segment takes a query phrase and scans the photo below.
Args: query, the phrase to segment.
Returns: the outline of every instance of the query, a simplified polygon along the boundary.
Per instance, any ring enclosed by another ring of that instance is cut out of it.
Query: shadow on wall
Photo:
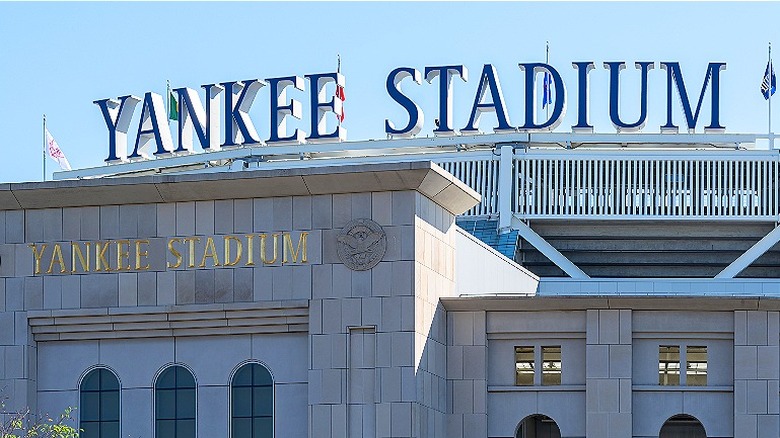
[[[447,354],[446,323],[446,312],[441,304],[437,303],[429,326],[426,333],[421,334],[426,337],[424,347],[419,359],[415,365],[415,386],[417,390],[417,403],[419,418],[420,436],[424,437],[433,436],[446,436],[446,414],[450,411],[447,404],[448,396],[446,377],[447,373],[446,358]],[[420,305],[420,300],[416,300],[415,306]],[[422,308],[415,312],[425,313]]]

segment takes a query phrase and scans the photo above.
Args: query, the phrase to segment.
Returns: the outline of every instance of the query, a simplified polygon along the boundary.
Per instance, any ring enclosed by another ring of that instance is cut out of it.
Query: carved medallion
[[[357,219],[348,223],[343,229],[338,238],[338,248],[337,252],[340,260],[350,269],[359,271],[368,270],[375,266],[381,261],[385,254],[387,247],[387,239],[386,234],[379,224],[369,219]]]

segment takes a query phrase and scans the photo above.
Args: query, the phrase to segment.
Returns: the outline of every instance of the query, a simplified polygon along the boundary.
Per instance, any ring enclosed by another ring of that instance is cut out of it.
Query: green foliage
[[[57,417],[53,418],[48,415],[43,415],[39,418],[35,418],[28,409],[13,413],[1,414],[2,421],[0,421],[0,438],[79,438],[79,431],[68,424],[76,421],[71,415],[75,408],[68,407]],[[0,412],[4,410],[5,404],[5,400],[0,400]]]

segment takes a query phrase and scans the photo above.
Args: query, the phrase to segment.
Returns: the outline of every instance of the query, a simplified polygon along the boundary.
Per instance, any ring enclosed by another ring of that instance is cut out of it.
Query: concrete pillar
[[[449,325],[452,329],[447,338],[447,375],[448,415],[447,437],[456,438],[487,437],[487,353],[486,330],[486,312],[455,312],[448,315]]]
[[[620,438],[632,436],[632,337],[631,310],[587,310],[586,352],[586,433],[587,437]]]
[[[310,302],[310,348],[309,391],[310,437],[423,438],[444,438],[446,434],[446,316],[438,297],[451,295],[454,289],[454,215],[421,194],[412,191],[373,194],[377,212],[383,207],[391,208],[386,214],[373,214],[370,218],[381,224],[387,234],[388,250],[381,262],[369,270],[351,270],[339,260],[335,252],[339,224],[334,221],[334,231],[324,233],[323,261],[331,265],[315,269],[313,275],[313,298]],[[353,210],[349,219],[361,218]],[[482,399],[486,391],[483,377]],[[342,195],[353,198],[361,195]]]
[[[780,376],[780,313],[760,311],[735,311],[734,345],[734,438],[758,437],[756,438],[777,437],[780,433],[780,401],[778,383]]]

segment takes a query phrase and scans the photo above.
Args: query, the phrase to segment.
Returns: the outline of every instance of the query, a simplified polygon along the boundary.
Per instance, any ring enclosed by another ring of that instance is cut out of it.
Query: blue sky
[[[625,61],[630,67],[622,73],[621,113],[627,121],[637,116],[638,71],[633,69],[634,61],[680,61],[689,92],[697,98],[708,62],[726,62],[728,67],[721,77],[721,120],[729,132],[766,133],[768,108],[758,89],[767,62],[767,42],[780,43],[776,17],[780,16],[780,3],[693,2],[629,3],[400,2],[232,3],[185,2],[163,3],[0,3],[0,182],[37,181],[42,179],[42,114],[47,114],[48,126],[74,168],[101,166],[107,155],[107,130],[94,100],[155,91],[164,95],[166,79],[175,87],[187,86],[198,90],[201,84],[335,71],[337,52],[342,55],[342,70],[346,78],[348,140],[385,138],[384,120],[389,117],[398,126],[405,125],[405,114],[385,92],[385,80],[393,68],[462,64],[469,68],[470,81],[454,83],[454,127],[466,126],[483,64],[494,64],[500,79],[512,125],[523,124],[523,75],[517,63],[544,61],[545,40],[550,42],[550,63],[561,72],[568,89],[568,112],[558,131],[568,131],[576,121],[576,72],[570,67],[573,61],[595,61],[597,68],[591,74],[591,121],[599,132],[615,132],[608,118],[608,74],[601,64],[606,61]],[[649,79],[650,107],[646,132],[657,132],[665,120],[666,75],[657,64]],[[417,85],[404,82],[404,89],[423,109],[427,119],[421,135],[430,135],[438,109],[438,83]],[[267,87],[258,93],[251,115],[262,139],[270,132],[268,112],[270,93]],[[496,118],[484,116],[479,128],[491,132]],[[291,96],[302,101],[308,115],[308,92],[294,92]],[[775,105],[773,125],[780,131],[780,106]],[[130,132],[131,148],[140,111],[138,106]],[[307,119],[289,125],[309,130]],[[51,159],[47,164],[48,175],[58,166]],[[709,121],[709,107],[706,99],[703,118]],[[679,107],[675,107],[677,124],[682,122]]]

